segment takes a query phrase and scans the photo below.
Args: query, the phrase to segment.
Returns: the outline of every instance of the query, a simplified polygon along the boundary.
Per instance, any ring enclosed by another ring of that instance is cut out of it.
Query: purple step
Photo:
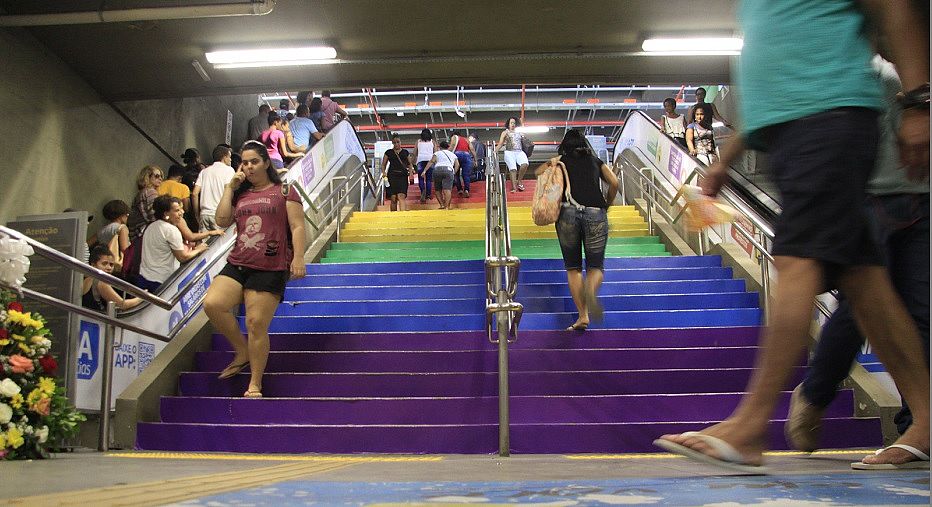
[[[627,365],[636,365],[642,369],[661,368],[671,369],[678,368],[731,368],[752,365],[758,347],[716,347],[710,348],[611,349],[559,350],[533,349],[517,349],[510,352],[509,363],[511,371],[577,371],[614,370]],[[265,372],[270,373],[359,372],[496,372],[498,368],[498,351],[490,343],[484,350],[464,351],[449,351],[335,352],[331,351],[271,352]],[[203,352],[197,354],[196,363],[198,371],[219,372],[233,360],[233,352]]]
[[[404,425],[252,425],[246,424],[226,425],[195,423],[140,423],[137,428],[137,450],[152,450],[207,452],[283,453],[413,453],[420,454],[495,453],[498,446],[498,424]],[[651,442],[660,435],[702,429],[709,422],[651,422],[619,424],[511,424],[511,448],[514,453],[658,452]],[[880,444],[879,420],[874,419],[824,419],[824,447],[873,447]],[[788,449],[782,434],[783,420],[769,423],[771,449]]]
[[[541,348],[565,349],[584,348],[616,348],[621,346],[629,348],[741,346],[757,345],[760,330],[757,326],[743,327],[685,328],[618,330],[590,330],[583,333],[572,333],[561,330],[519,331],[519,339],[510,345],[510,349]],[[274,334],[270,336],[272,350],[472,350],[485,347],[490,344],[484,331],[456,331],[452,332],[429,332],[413,333],[409,332],[345,333],[292,333]],[[212,345],[214,350],[232,350],[223,335],[213,334]]]
[[[670,434],[700,430],[719,421],[710,420],[701,422],[632,423],[624,424],[516,424],[511,425],[511,448],[514,453],[599,453],[664,452],[651,444],[653,440],[664,434]],[[821,446],[825,448],[873,448],[881,445],[882,441],[879,418],[833,418],[823,420],[823,425]],[[791,450],[783,434],[784,420],[772,420],[769,424],[769,447],[773,450]]]
[[[720,393],[744,391],[753,370],[748,368],[642,370],[634,366],[631,370],[587,372],[513,372],[510,376],[510,388],[512,396],[531,395],[669,394],[682,393]],[[480,373],[269,373],[264,376],[263,391],[266,397],[366,397],[497,396],[497,373]],[[179,395],[187,396],[240,397],[247,388],[248,376],[243,374],[227,380],[218,380],[213,372],[191,372],[181,374],[179,381]],[[803,368],[798,367],[793,376],[794,385],[802,380]]]
[[[321,425],[354,424],[493,424],[498,422],[498,397],[484,397],[412,398],[268,398],[257,400],[241,398],[165,397],[161,399],[161,421],[176,423],[250,424],[306,424]],[[511,421],[516,424],[573,423],[609,423],[687,421],[701,414],[704,419],[723,420],[734,410],[740,399],[741,393],[717,394],[580,396],[515,396],[510,399]],[[828,408],[824,417],[851,417],[854,412],[853,392],[844,389]],[[774,414],[784,418],[788,410],[790,392],[783,392]]]

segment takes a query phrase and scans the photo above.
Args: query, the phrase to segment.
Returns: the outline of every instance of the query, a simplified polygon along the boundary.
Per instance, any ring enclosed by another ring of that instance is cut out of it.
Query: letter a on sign
[[[82,320],[80,322],[79,335],[80,337],[77,358],[77,379],[90,380],[96,372],[99,362],[98,357],[98,353],[100,341],[100,325],[96,323]]]

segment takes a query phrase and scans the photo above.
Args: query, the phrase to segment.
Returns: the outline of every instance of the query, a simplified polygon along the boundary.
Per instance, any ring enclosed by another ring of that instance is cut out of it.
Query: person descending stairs
[[[261,400],[241,398],[249,374],[219,381],[216,374],[233,358],[224,338],[214,335],[211,350],[197,353],[195,370],[180,374],[178,394],[161,399],[160,421],[138,423],[138,449],[267,453],[495,453],[498,449],[497,346],[488,342],[485,326],[484,209],[470,206],[484,201],[484,182],[473,183],[468,207],[450,209],[354,213],[320,263],[309,264],[306,278],[290,283],[271,327],[271,348]],[[535,183],[528,181],[528,192],[508,194],[513,253],[521,259],[517,299],[525,308],[516,342],[510,345],[511,447],[514,453],[597,453],[654,452],[651,442],[656,435],[698,429],[726,417],[736,405],[752,371],[761,318],[758,300],[717,256],[671,256],[632,206],[612,206],[609,215],[611,229],[600,298],[605,310],[604,320],[579,333],[562,330],[576,316],[553,227],[532,226],[528,207]],[[880,445],[879,420],[854,418],[853,394],[846,390],[825,417],[825,447],[859,447]],[[780,420],[772,422],[772,449],[786,449]],[[785,392],[780,413],[786,414],[790,393]]]

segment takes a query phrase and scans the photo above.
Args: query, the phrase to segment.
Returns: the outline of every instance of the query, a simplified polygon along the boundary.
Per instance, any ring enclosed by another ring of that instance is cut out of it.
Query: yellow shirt
[[[172,180],[164,180],[157,190],[159,195],[169,195],[183,200],[188,198],[190,195],[190,189],[181,182]]]

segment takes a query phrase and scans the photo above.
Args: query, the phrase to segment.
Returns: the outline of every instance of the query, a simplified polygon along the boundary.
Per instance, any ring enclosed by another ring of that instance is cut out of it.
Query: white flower
[[[0,383],[0,395],[7,397],[11,397],[15,395],[20,393],[21,389],[13,380],[9,378],[4,378]]]
[[[42,427],[34,433],[38,440],[38,443],[42,444],[46,442],[48,438],[49,429],[46,425]]]
[[[9,423],[12,417],[13,412],[12,408],[8,405],[4,403],[0,403],[0,424],[5,424]]]
[[[33,434],[34,430],[34,429],[31,425],[27,425],[24,430],[24,433],[28,435],[29,435]]]

